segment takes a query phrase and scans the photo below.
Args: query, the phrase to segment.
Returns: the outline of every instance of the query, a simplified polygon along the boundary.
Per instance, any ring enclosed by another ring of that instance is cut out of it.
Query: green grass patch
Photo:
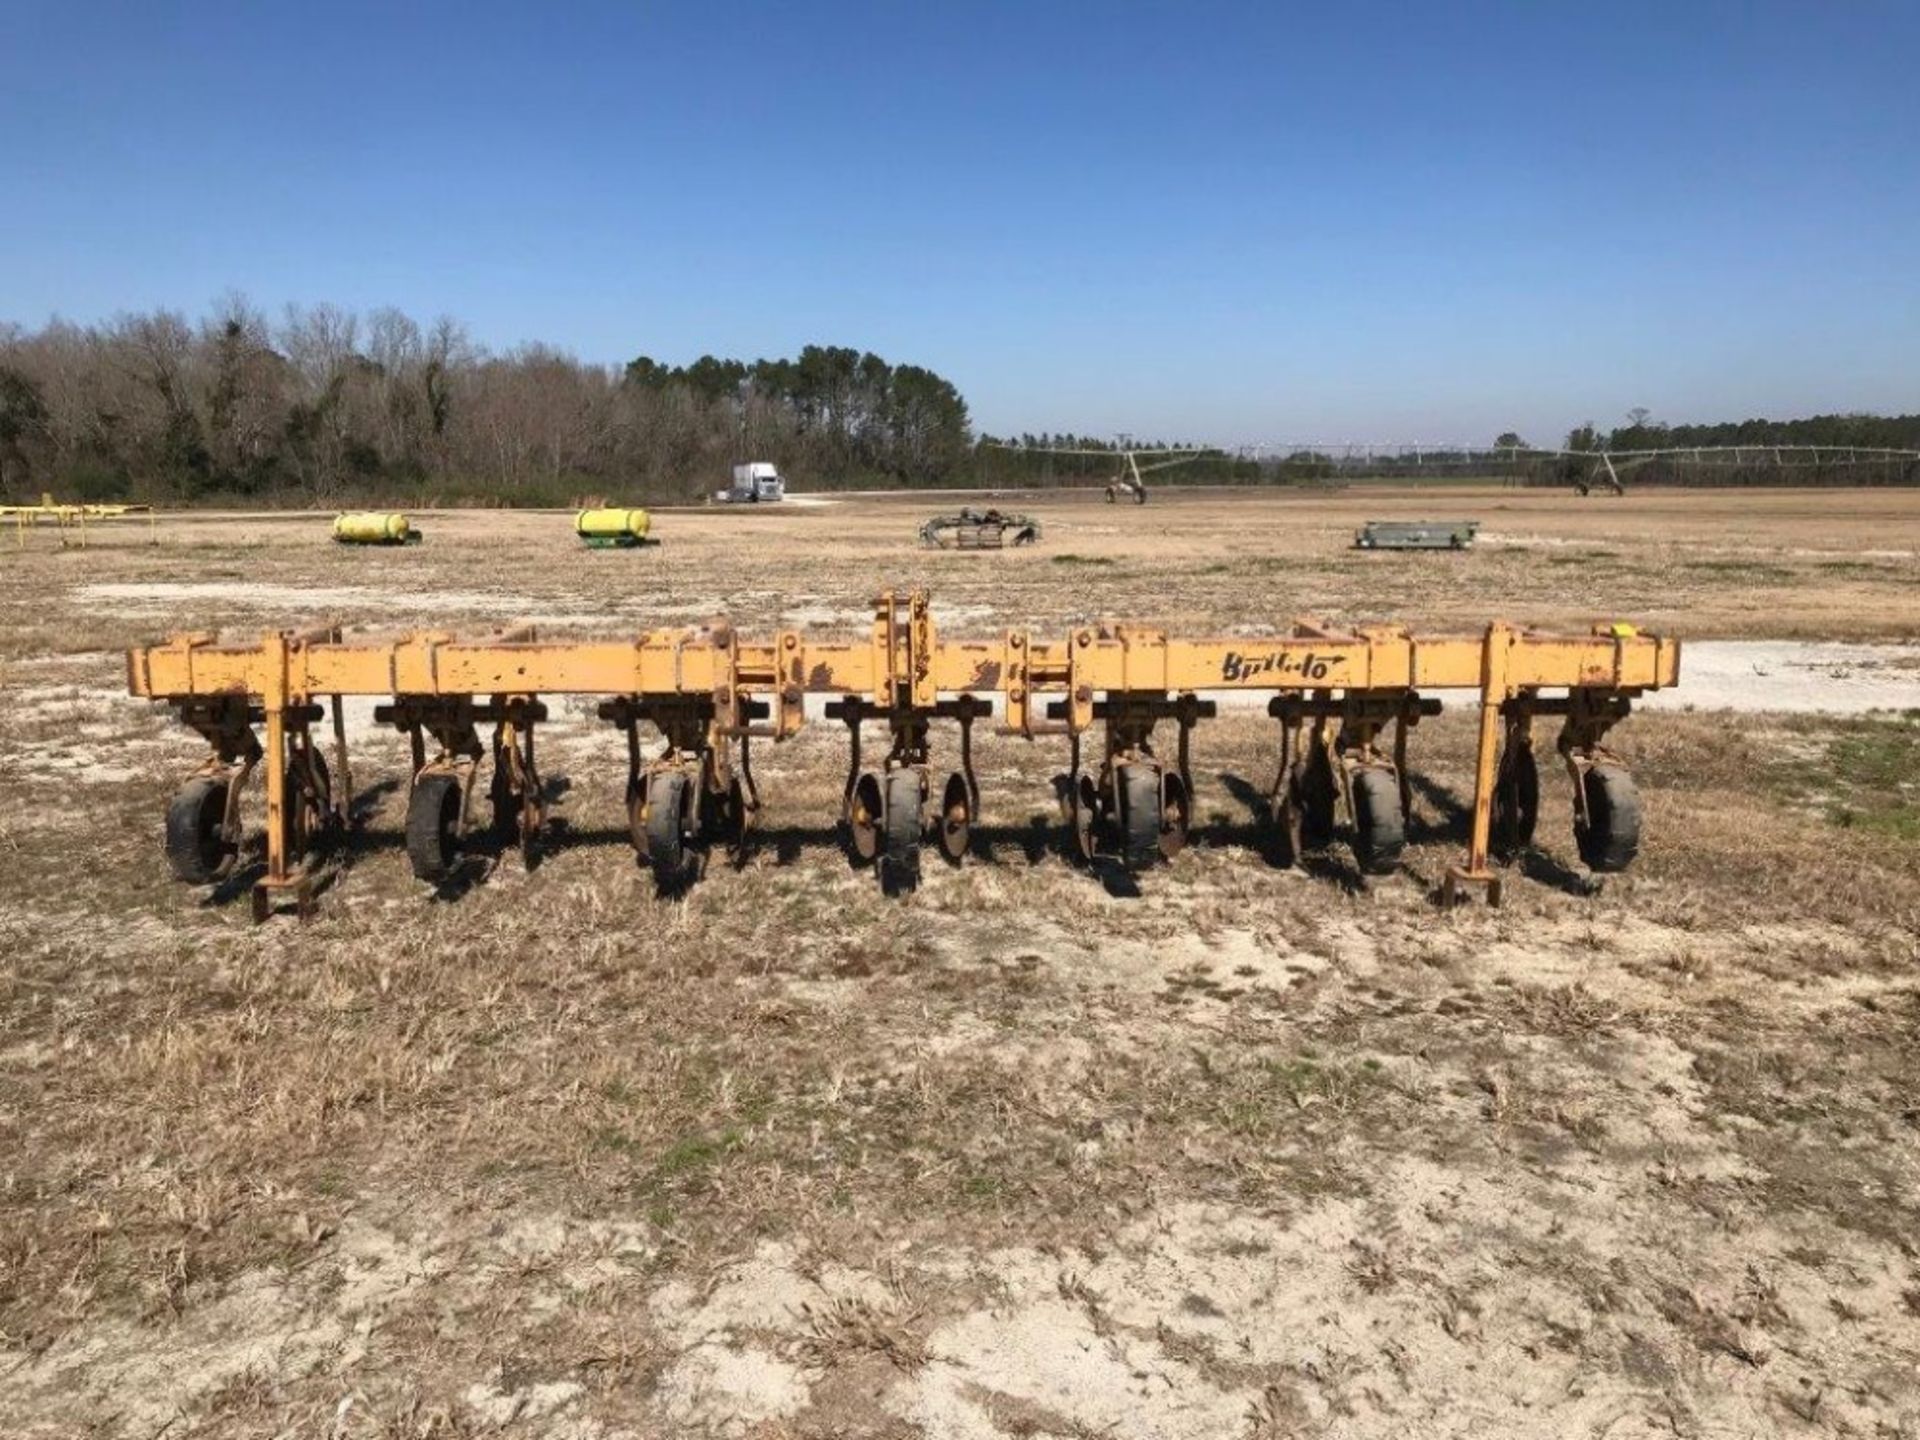
[[[1771,766],[1775,785],[1790,801],[1817,810],[1835,827],[1866,831],[1904,843],[1920,845],[1920,711],[1847,721],[1824,733],[1822,754],[1817,758],[1783,760]]]
[[[1292,557],[1272,556],[1257,556],[1245,558],[1237,562],[1232,568],[1241,573],[1268,575],[1302,569],[1303,561]]]
[[[1568,567],[1578,567],[1599,563],[1615,561],[1621,558],[1618,551],[1599,549],[1562,554],[1551,554],[1546,557],[1546,563],[1551,566]]]
[[[1092,566],[1105,567],[1112,566],[1115,562],[1111,557],[1084,556],[1072,553],[1064,553],[1050,557],[1053,564],[1067,566]]]
[[[697,1132],[683,1136],[661,1152],[653,1168],[652,1186],[659,1187],[672,1182],[696,1177],[744,1150],[747,1142],[743,1132],[733,1127],[717,1132]]]
[[[1816,567],[1822,574],[1872,579],[1903,579],[1896,568],[1883,564],[1854,560],[1821,561]]]
[[[994,1202],[1001,1198],[1007,1186],[1004,1178],[996,1173],[978,1170],[965,1173],[959,1178],[958,1191],[964,1199],[971,1202]]]
[[[1788,568],[1763,562],[1730,559],[1726,560],[1704,560],[1688,562],[1688,569],[1699,574],[1726,580],[1760,584],[1784,584],[1796,579],[1795,571]]]

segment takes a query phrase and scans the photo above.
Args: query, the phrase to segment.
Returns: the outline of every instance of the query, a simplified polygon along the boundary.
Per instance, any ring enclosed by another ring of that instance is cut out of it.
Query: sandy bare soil
[[[554,512],[458,512],[415,515],[432,538],[399,566],[381,552],[340,555],[309,514],[169,516],[153,533],[138,519],[89,538],[121,553],[112,570],[47,560],[52,533],[33,535],[25,560],[118,586],[163,583],[163,590],[105,592],[103,608],[118,616],[244,621],[323,612],[366,623],[394,623],[418,614],[483,618],[523,612],[559,623],[673,623],[723,604],[744,623],[783,616],[829,625],[864,616],[877,583],[927,583],[960,624],[1005,606],[1038,623],[1130,615],[1214,630],[1271,625],[1297,613],[1476,628],[1493,617],[1561,627],[1621,616],[1693,638],[1915,639],[1920,636],[1920,491],[1633,492],[1621,499],[1468,485],[1413,491],[1376,487],[1304,492],[1156,491],[1149,506],[1106,505],[1097,491],[962,496],[800,497],[816,504],[660,512],[657,533],[670,542],[648,553],[645,571],[566,551],[571,515]],[[922,519],[965,503],[1017,509],[1043,520],[1043,544],[982,564],[978,556],[922,553],[913,542]],[[1351,548],[1352,533],[1367,519],[1458,517],[1484,522],[1476,548],[1461,555],[1366,553]],[[571,563],[540,568],[534,557],[558,553]],[[259,603],[221,606],[239,588]]]
[[[1920,495],[1898,492],[1575,495],[1453,488],[1427,494],[1171,495],[1138,509],[1074,497],[1003,497],[1045,522],[1041,545],[1009,555],[927,555],[912,543],[930,504],[905,497],[659,516],[657,549],[585,553],[560,515],[428,514],[420,548],[340,550],[314,517],[200,517],[105,531],[86,552],[0,538],[0,1436],[1078,1437],[1920,1434],[1920,720],[1794,712],[1823,688],[1901,699],[1920,631]],[[1550,784],[1539,849],[1516,866],[1503,909],[1438,910],[1434,891],[1463,844],[1471,715],[1451,712],[1416,732],[1417,819],[1403,875],[1363,880],[1342,844],[1280,872],[1254,810],[1274,766],[1271,721],[1236,712],[1199,731],[1197,844],[1138,882],[1064,858],[1050,796],[1065,750],[989,738],[978,754],[989,822],[969,860],[893,901],[835,843],[845,741],[824,723],[755,760],[771,811],[745,865],[716,864],[683,901],[658,898],[625,840],[622,743],[585,705],[560,705],[542,739],[557,828],[533,867],[496,855],[441,895],[411,879],[401,847],[405,742],[355,717],[361,831],[312,923],[249,924],[242,885],[194,891],[167,878],[158,822],[200,742],[125,691],[120,649],[170,631],[315,623],[478,631],[520,617],[583,633],[692,622],[723,609],[743,625],[857,629],[878,587],[926,583],[950,633],[1118,616],[1210,633],[1261,633],[1300,613],[1437,628],[1628,619],[1705,644],[1702,687],[1615,733],[1643,788],[1647,838],[1635,870],[1597,885],[1574,858],[1567,794]],[[1346,547],[1364,518],[1481,517],[1471,553],[1363,555]]]

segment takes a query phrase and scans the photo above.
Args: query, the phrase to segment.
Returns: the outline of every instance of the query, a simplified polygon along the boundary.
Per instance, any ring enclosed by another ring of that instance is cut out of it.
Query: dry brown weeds
[[[757,622],[800,607],[853,611],[884,578],[926,578],[977,627],[1102,611],[1235,625],[1311,608],[1436,622],[1485,609],[1553,620],[1599,600],[1741,630],[1754,589],[1670,586],[1704,552],[1741,545],[1724,517],[1683,515],[1642,550],[1595,527],[1661,519],[1667,504],[1542,508],[1529,498],[1493,522],[1619,553],[1598,581],[1522,547],[1474,554],[1447,575],[1359,564],[1333,549],[1344,512],[1166,507],[1193,527],[1166,545],[1121,529],[1134,515],[1063,506],[1070,548],[1117,559],[1072,576],[1038,557],[919,557],[892,535],[911,508],[782,518],[742,551],[717,517],[696,517],[659,551],[565,566],[497,516],[444,521],[422,551],[376,558],[305,544],[198,556],[233,573],[232,591],[150,602],[85,589],[193,580],[185,546],[32,557],[0,571],[0,894],[0,1430],[10,1434],[969,1434],[1345,1433],[1594,1431],[1636,1416],[1680,1431],[1899,1433],[1916,1419],[1920,856],[1797,807],[1768,777],[1768,728],[1687,715],[1636,717],[1617,737],[1643,779],[1649,832],[1639,868],[1592,891],[1573,860],[1567,797],[1550,790],[1541,837],[1501,911],[1438,912],[1432,895],[1460,844],[1469,726],[1451,714],[1417,733],[1423,788],[1405,877],[1364,883],[1337,847],[1296,877],[1270,869],[1246,799],[1273,763],[1267,726],[1236,715],[1201,733],[1198,844],[1131,892],[1068,864],[1050,827],[1054,752],[997,741],[981,747],[990,823],[977,856],[892,903],[833,846],[841,752],[826,726],[761,759],[771,810],[754,857],[671,902],[655,896],[622,837],[618,744],[581,719],[556,727],[545,755],[565,829],[531,872],[510,856],[453,899],[424,894],[398,851],[400,746],[387,736],[362,747],[369,824],[315,922],[252,928],[230,897],[211,902],[164,879],[155,825],[193,744],[118,690],[117,645],[178,624],[292,620],[286,591],[248,591],[270,556],[275,586],[326,590],[362,619],[392,618],[393,595],[462,595],[434,623],[481,623],[496,589],[564,615],[730,604]],[[1765,592],[1782,629],[1815,625],[1871,590],[1886,621],[1915,628],[1913,592],[1853,571],[1811,589],[1783,537],[1765,561],[1795,578]],[[816,552],[803,602],[775,542]],[[1103,1394],[1135,1372],[1156,1378],[1116,1409]]]

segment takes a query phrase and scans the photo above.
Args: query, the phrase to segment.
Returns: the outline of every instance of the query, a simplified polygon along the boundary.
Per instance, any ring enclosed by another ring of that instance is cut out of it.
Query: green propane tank
[[[338,543],[372,545],[401,545],[419,542],[420,532],[412,528],[406,515],[398,513],[366,512],[351,512],[338,515],[333,523],[333,537]]]
[[[575,523],[576,533],[587,546],[598,548],[638,546],[646,542],[650,526],[650,518],[646,510],[635,508],[597,508],[577,512]]]

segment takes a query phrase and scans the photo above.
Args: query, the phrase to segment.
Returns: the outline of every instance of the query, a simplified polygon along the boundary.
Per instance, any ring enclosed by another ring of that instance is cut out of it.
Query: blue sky
[[[1920,407],[1920,3],[1704,4],[991,4],[115,5],[0,0],[0,318],[28,325],[165,305],[197,313],[231,289],[274,311],[290,300],[457,315],[491,348],[547,339],[594,361],[789,354],[809,341],[854,345],[933,367],[958,382],[983,430],[1069,429],[1216,440],[1486,438],[1511,425],[1541,442],[1590,417],[1607,426],[1636,404],[1674,421]]]

